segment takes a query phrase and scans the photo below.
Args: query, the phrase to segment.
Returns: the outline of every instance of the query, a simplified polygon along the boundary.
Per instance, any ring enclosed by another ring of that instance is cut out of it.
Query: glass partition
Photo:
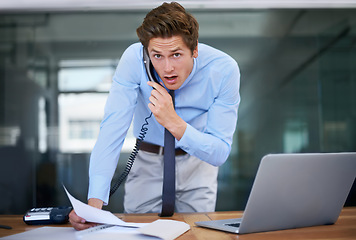
[[[115,11],[4,13],[0,14],[0,194],[0,214],[21,214],[31,207],[62,205],[69,204],[61,185],[64,184],[79,200],[86,201],[89,157],[97,135],[113,73],[122,53],[130,44],[137,42],[136,29],[144,18],[146,11]],[[191,10],[200,23],[200,41],[222,50],[231,55],[239,64],[241,72],[241,102],[238,121],[231,153],[227,162],[220,168],[217,210],[243,210],[260,160],[267,153],[356,151],[356,9],[348,9],[210,10]],[[121,154],[116,176],[123,168],[133,145],[134,137],[130,131],[125,146],[125,151]],[[113,197],[107,209],[114,212],[122,212],[123,186]],[[346,203],[355,205],[355,189]]]

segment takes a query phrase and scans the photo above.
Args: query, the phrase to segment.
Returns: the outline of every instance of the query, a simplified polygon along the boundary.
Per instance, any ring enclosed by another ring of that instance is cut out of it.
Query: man
[[[162,204],[163,164],[163,155],[155,150],[164,145],[164,128],[168,129],[175,138],[176,147],[180,149],[176,150],[176,189],[175,212],[192,212],[215,211],[218,167],[226,161],[231,149],[232,137],[236,127],[238,106],[240,101],[239,89],[240,75],[237,63],[225,53],[203,44],[198,43],[198,22],[180,4],[172,2],[163,4],[147,14],[141,26],[136,30],[141,43],[133,44],[124,52],[116,70],[108,99],[105,108],[105,113],[98,139],[92,153],[90,162],[88,204],[101,209],[109,200],[110,183],[114,173],[125,136],[133,118],[135,136],[139,136],[141,127],[147,117],[152,112],[153,118],[148,119],[148,130],[137,157],[125,184],[124,210],[128,213],[160,212]],[[143,49],[146,49],[150,58],[160,83],[148,81],[143,58]],[[70,221],[75,229],[84,229],[96,224],[88,223],[73,212],[70,215]],[[175,107],[171,96],[169,90],[175,90]]]

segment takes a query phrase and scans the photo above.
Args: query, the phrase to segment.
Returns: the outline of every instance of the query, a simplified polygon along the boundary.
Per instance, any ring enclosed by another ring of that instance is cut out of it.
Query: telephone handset
[[[154,68],[151,61],[146,48],[144,46],[143,49],[143,59],[145,66],[146,72],[150,81],[154,81],[158,83],[160,82],[156,79],[154,71]]]
[[[126,166],[124,170],[110,190],[110,197],[114,194],[121,184],[125,179],[129,173],[133,165],[135,159],[140,147],[141,142],[143,142],[145,136],[148,130],[147,126],[148,124],[148,120],[152,115],[152,111],[149,116],[145,118],[145,123],[142,125],[139,136],[134,147],[132,152],[126,164]],[[154,68],[152,64],[146,49],[143,46],[143,61],[145,66],[146,72],[150,81],[155,81],[155,82],[159,83],[155,76]]]

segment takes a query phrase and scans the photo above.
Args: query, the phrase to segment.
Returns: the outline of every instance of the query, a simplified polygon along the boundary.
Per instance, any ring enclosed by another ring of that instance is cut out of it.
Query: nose
[[[165,64],[165,69],[164,67],[165,72],[169,72],[173,71],[174,68],[170,60],[171,59],[166,59]]]

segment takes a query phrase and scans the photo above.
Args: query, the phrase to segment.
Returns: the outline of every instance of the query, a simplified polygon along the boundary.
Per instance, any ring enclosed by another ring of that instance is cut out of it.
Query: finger
[[[150,103],[154,106],[158,105],[158,101],[157,98],[151,95],[149,98]]]
[[[163,94],[164,92],[168,92],[166,90],[161,83],[154,82],[152,81],[148,81],[147,84],[152,87],[159,92]]]
[[[79,231],[82,230],[84,230],[98,225],[99,224],[89,223],[74,223],[74,224],[72,223],[73,228]]]
[[[82,230],[86,229],[99,225],[98,223],[88,222],[83,218],[79,217],[74,210],[72,210],[69,215],[69,221],[73,227],[74,229],[78,230]]]
[[[163,106],[165,105],[167,101],[170,101],[170,96],[167,92],[167,95],[164,95],[160,92],[156,90],[153,90],[151,93],[151,97],[150,95],[149,99],[154,106],[156,107]]]
[[[157,100],[162,94],[160,92],[155,89],[154,88],[151,92],[151,96],[155,97]]]
[[[81,223],[85,223],[86,221],[86,220],[78,216],[74,210],[72,210],[69,215],[69,220],[70,218],[71,222]]]
[[[154,113],[155,113],[155,108],[153,104],[151,103],[149,103],[148,106],[151,112]]]
[[[161,89],[153,89],[151,92],[151,96],[154,96],[157,100],[161,102],[162,101],[167,101],[171,102],[172,98],[171,96],[166,89],[162,87]]]
[[[155,88],[161,87],[159,86],[161,85],[156,82],[152,81],[147,81],[147,84],[152,87]]]

